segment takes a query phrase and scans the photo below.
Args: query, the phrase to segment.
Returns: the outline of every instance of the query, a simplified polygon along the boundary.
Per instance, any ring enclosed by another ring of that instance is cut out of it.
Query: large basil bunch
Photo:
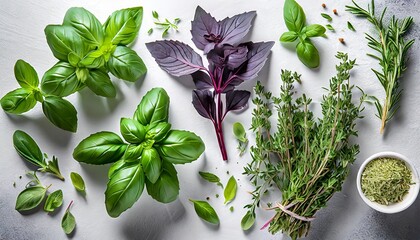
[[[73,105],[63,98],[82,89],[86,86],[98,95],[106,97],[115,97],[116,90],[109,76],[108,72],[121,79],[133,82],[139,79],[147,70],[141,58],[131,49],[127,45],[133,42],[138,34],[141,25],[143,13],[142,6],[114,11],[103,26],[94,15],[83,8],[71,8],[67,11],[62,25],[48,25],[45,29],[46,38],[53,54],[59,61],[45,73],[40,84],[38,76],[34,68],[24,60],[18,60],[15,65],[15,76],[21,88],[16,89],[6,94],[0,101],[2,108],[7,112],[13,114],[21,114],[30,110],[35,107],[37,101],[42,103],[42,108],[45,115],[53,124],[62,129],[73,132],[77,132],[77,112]]]
[[[159,202],[166,203],[174,201],[179,193],[179,182],[174,164],[182,164],[189,163],[197,159],[205,150],[204,144],[200,137],[191,132],[179,130],[171,130],[171,125],[168,121],[169,107],[169,97],[163,88],[154,88],[143,97],[134,114],[133,118],[122,118],[120,122],[120,131],[125,143],[117,134],[110,132],[99,132],[91,135],[80,142],[78,146],[74,149],[73,156],[76,161],[97,165],[112,163],[108,175],[109,179],[105,193],[105,203],[108,214],[112,217],[116,217],[129,208],[138,200],[145,186],[149,195]]]

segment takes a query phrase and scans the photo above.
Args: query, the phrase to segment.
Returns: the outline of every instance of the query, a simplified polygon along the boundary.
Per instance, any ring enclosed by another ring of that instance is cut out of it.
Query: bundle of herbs
[[[317,211],[325,206],[334,193],[341,190],[342,185],[348,173],[350,164],[354,162],[359,151],[359,147],[348,141],[353,136],[357,136],[356,123],[363,109],[360,104],[356,105],[352,102],[354,86],[350,84],[350,71],[355,64],[355,60],[349,60],[347,54],[338,53],[336,57],[342,62],[336,66],[337,75],[330,79],[328,93],[323,96],[321,104],[322,112],[322,117],[317,119],[310,109],[311,99],[304,94],[298,98],[294,97],[294,82],[300,82],[300,75],[286,71],[282,71],[282,82],[280,97],[275,97],[258,82],[255,88],[254,108],[251,128],[255,135],[255,145],[251,147],[252,162],[247,165],[244,173],[250,177],[252,184],[256,187],[252,194],[254,202],[244,207],[249,209],[242,221],[242,227],[246,229],[253,225],[255,218],[255,209],[261,205],[263,193],[273,190],[280,190],[282,194],[282,200],[273,204],[268,204],[270,210],[275,210],[275,216],[269,220],[263,228],[268,226],[271,233],[283,232],[288,234],[293,240],[307,235],[310,225]],[[274,112],[273,107],[277,113],[277,127],[271,127],[270,118]]]

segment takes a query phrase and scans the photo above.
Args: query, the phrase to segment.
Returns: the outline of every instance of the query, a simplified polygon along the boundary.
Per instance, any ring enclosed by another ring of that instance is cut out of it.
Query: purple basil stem
[[[266,61],[274,42],[262,42],[256,43],[248,42],[242,43],[243,39],[249,31],[255,12],[250,12],[237,15],[233,17],[218,21],[201,8],[197,6],[195,17],[192,23],[192,40],[198,49],[202,49],[207,56],[209,68],[204,68],[201,57],[189,45],[176,41],[158,41],[145,44],[160,67],[173,76],[191,75],[196,87],[192,94],[192,103],[198,113],[203,117],[209,119],[213,123],[221,152],[223,160],[227,160],[227,153],[224,141],[223,128],[222,124],[228,112],[242,110],[247,106],[250,95],[250,91],[234,89],[241,83],[256,78]]]

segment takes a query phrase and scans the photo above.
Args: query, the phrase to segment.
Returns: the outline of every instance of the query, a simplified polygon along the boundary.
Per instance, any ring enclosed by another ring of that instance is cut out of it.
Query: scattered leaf
[[[212,224],[218,225],[220,223],[219,218],[216,212],[212,206],[207,202],[206,201],[192,200],[190,198],[190,200],[194,205],[195,210],[198,216],[202,219]]]
[[[224,191],[225,202],[223,203],[226,204],[234,199],[236,195],[237,189],[237,183],[234,177],[235,176],[231,176],[229,180]]]

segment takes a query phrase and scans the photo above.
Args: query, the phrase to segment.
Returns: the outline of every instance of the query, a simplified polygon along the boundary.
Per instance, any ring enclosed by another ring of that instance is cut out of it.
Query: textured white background
[[[78,111],[79,125],[78,132],[73,134],[57,129],[45,119],[39,106],[23,116],[10,116],[0,110],[0,150],[0,239],[67,239],[60,226],[61,217],[70,200],[75,201],[72,211],[77,219],[77,229],[72,239],[101,239],[105,240],[124,239],[282,239],[282,235],[273,236],[258,229],[273,213],[259,211],[256,227],[245,233],[240,229],[240,220],[245,212],[242,207],[252,199],[248,193],[252,188],[241,174],[244,165],[251,160],[248,154],[241,158],[237,157],[236,144],[231,132],[232,122],[241,121],[248,128],[250,123],[252,106],[241,114],[230,114],[224,122],[226,144],[230,159],[228,163],[222,161],[211,123],[200,117],[191,104],[192,81],[189,77],[173,78],[160,69],[145,48],[144,43],[159,39],[159,31],[148,37],[147,31],[152,25],[151,10],[157,10],[161,16],[171,19],[178,17],[182,19],[179,33],[170,33],[169,37],[182,41],[193,46],[189,30],[196,6],[200,5],[219,19],[246,11],[257,10],[257,15],[249,39],[253,41],[277,41],[259,79],[275,93],[279,91],[281,68],[302,72],[303,83],[297,90],[306,92],[314,99],[313,110],[318,111],[322,92],[321,86],[326,86],[330,77],[335,74],[335,51],[349,52],[351,58],[357,58],[358,65],[352,75],[353,82],[363,88],[365,92],[383,98],[383,91],[370,69],[378,65],[364,54],[369,51],[362,32],[373,30],[364,20],[358,19],[343,10],[350,1],[325,0],[331,16],[333,7],[339,11],[339,17],[334,16],[333,25],[337,32],[328,32],[328,38],[314,40],[320,51],[321,67],[315,70],[306,69],[298,60],[294,52],[278,43],[279,35],[286,30],[282,16],[283,1],[265,0],[202,0],[106,1],[0,0],[0,71],[1,75],[0,92],[1,96],[18,86],[14,78],[13,67],[17,59],[24,59],[33,65],[40,76],[56,62],[47,45],[43,31],[47,24],[60,24],[68,7],[83,6],[97,16],[102,23],[115,9],[143,5],[145,13],[138,40],[133,47],[143,59],[148,68],[146,78],[134,84],[113,79],[118,89],[117,99],[104,99],[93,95],[90,91],[84,90],[70,97]],[[103,194],[106,184],[107,166],[99,167],[80,164],[73,160],[71,155],[74,147],[89,134],[103,130],[119,132],[119,118],[131,116],[142,96],[150,89],[157,86],[164,87],[171,98],[170,120],[174,128],[194,131],[203,138],[207,149],[200,159],[191,164],[177,167],[181,187],[179,199],[168,205],[157,203],[144,192],[138,202],[129,210],[116,219],[110,218],[106,213]],[[364,119],[357,124],[361,134],[357,140],[361,151],[341,192],[336,194],[327,208],[319,212],[307,239],[333,240],[338,239],[420,239],[420,228],[418,224],[420,213],[420,200],[403,213],[391,215],[380,214],[367,207],[358,196],[355,181],[356,172],[362,161],[373,153],[388,150],[404,154],[420,166],[419,153],[420,89],[419,78],[419,31],[416,23],[411,34],[417,41],[411,51],[411,61],[402,85],[405,90],[400,111],[388,127],[384,137],[379,134],[379,121],[374,115],[374,107],[367,106]],[[12,134],[18,128],[29,133],[46,153],[58,156],[61,170],[67,179],[64,183],[49,176],[40,174],[41,181],[45,184],[53,184],[51,190],[64,189],[64,205],[56,214],[48,215],[41,210],[29,215],[22,215],[14,210],[15,198],[28,181],[24,173],[33,168],[20,159],[12,145]],[[225,184],[232,173],[239,181],[239,190],[236,198],[231,205],[235,207],[233,214],[223,203],[221,188],[200,179],[197,171],[209,171],[218,174]],[[219,227],[210,226],[199,219],[188,199],[205,199],[208,195],[222,222]],[[386,5],[399,16],[410,14],[420,20],[420,4],[415,0],[376,1],[379,9]],[[320,15],[321,1],[301,0],[309,23],[328,23]],[[83,197],[75,191],[69,180],[70,171],[79,172],[85,179],[87,186],[87,196]],[[357,30],[355,34],[347,29],[347,20],[351,21]],[[255,81],[242,84],[241,88],[251,90]],[[338,37],[344,37],[346,45],[338,43]],[[11,185],[16,181],[16,189]]]

